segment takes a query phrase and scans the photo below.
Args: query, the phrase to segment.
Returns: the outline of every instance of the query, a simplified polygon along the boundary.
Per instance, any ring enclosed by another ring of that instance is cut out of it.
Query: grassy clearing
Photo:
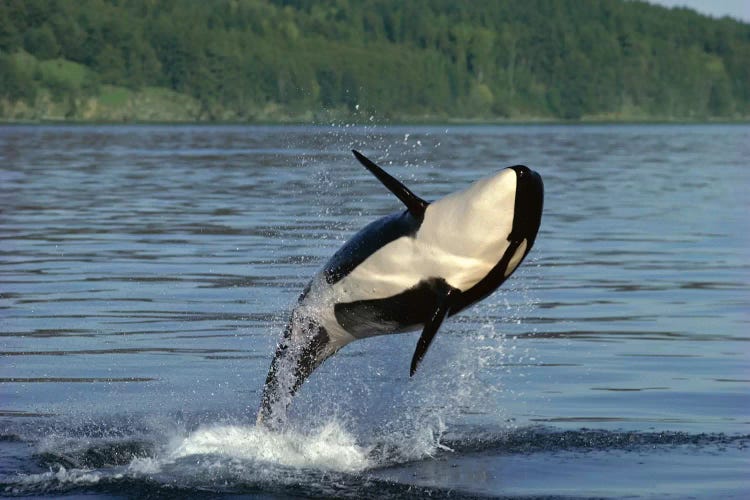
[[[97,99],[103,106],[112,107],[126,106],[132,95],[132,91],[122,87],[107,85],[103,85]]]
[[[63,59],[53,59],[55,60],[42,61],[37,63],[37,69],[43,80],[56,80],[64,83],[73,88],[81,88],[87,80],[90,80],[93,76],[92,72],[83,65]]]

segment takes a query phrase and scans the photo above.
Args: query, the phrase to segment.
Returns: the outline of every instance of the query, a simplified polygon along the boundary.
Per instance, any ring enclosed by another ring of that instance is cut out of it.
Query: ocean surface
[[[750,484],[750,125],[356,126],[337,124],[328,126],[0,126],[0,496],[115,498],[216,496],[396,498],[534,497],[749,498]],[[424,199],[436,199],[509,165],[525,164],[542,174],[547,192],[541,229],[532,253],[508,282],[488,299],[445,322],[415,376],[409,378],[409,365],[419,332],[352,342],[312,374],[294,401],[286,429],[276,433],[255,427],[255,414],[273,351],[293,304],[308,280],[349,236],[373,219],[401,209],[399,202],[353,159],[352,147],[372,157]]]

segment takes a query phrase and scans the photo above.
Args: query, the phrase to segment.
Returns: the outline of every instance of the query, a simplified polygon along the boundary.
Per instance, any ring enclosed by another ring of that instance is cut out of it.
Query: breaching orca
[[[281,422],[296,390],[321,363],[351,341],[376,335],[398,333],[422,329],[411,363],[410,374],[414,373],[444,319],[488,296],[506,280],[523,260],[533,246],[541,220],[543,201],[543,184],[539,174],[522,165],[513,166],[480,180],[463,190],[431,203],[422,199],[359,152],[353,151],[355,157],[405,205],[406,209],[370,223],[340,248],[303,291],[277,348],[266,380],[257,421],[273,427]]]

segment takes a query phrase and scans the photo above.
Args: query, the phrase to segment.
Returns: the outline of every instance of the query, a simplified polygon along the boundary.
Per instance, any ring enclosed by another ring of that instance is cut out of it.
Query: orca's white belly
[[[337,294],[342,301],[370,300],[390,297],[418,285],[421,281],[432,278],[442,278],[451,286],[461,291],[470,289],[486,276],[502,257],[509,246],[508,236],[513,226],[516,182],[516,173],[509,169],[501,174],[481,180],[463,191],[455,193],[433,203],[426,209],[421,226],[414,236],[404,236],[385,245],[371,255],[337,284]]]

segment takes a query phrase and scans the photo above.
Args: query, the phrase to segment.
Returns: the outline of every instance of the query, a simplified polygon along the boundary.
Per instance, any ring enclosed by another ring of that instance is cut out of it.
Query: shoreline
[[[674,118],[655,117],[651,118],[616,119],[604,118],[586,118],[574,120],[564,120],[549,118],[493,119],[450,118],[444,119],[426,119],[409,118],[382,120],[346,120],[338,119],[327,121],[293,120],[221,121],[197,120],[198,121],[182,120],[62,120],[49,119],[27,120],[11,120],[0,118],[0,126],[169,126],[280,126],[336,127],[340,126],[369,127],[378,126],[441,126],[445,125],[456,126],[533,126],[620,125],[750,125],[750,117],[738,118],[715,118],[690,120]]]

